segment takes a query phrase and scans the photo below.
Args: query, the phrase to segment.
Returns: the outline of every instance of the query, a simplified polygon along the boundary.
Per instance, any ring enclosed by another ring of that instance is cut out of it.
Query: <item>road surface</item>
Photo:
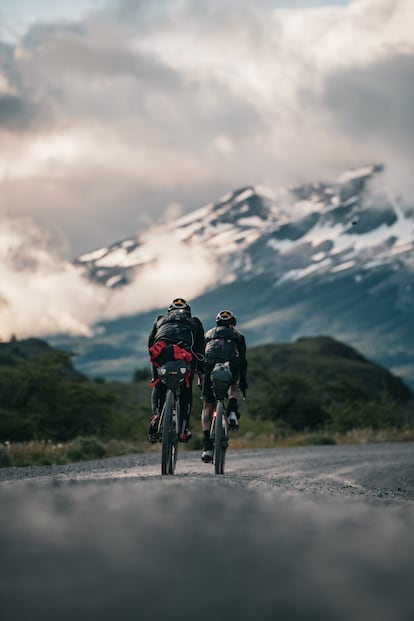
[[[412,621],[414,614],[414,443],[229,451],[225,476],[215,476],[212,467],[201,463],[199,453],[191,451],[180,453],[176,476],[161,477],[159,451],[149,453],[57,467],[0,469],[1,535],[2,558],[0,588],[1,615],[2,621],[39,620],[141,620],[178,619],[242,621],[247,620]]]

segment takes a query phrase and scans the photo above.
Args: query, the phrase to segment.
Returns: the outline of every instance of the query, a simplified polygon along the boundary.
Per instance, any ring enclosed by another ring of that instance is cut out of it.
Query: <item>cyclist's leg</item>
[[[193,396],[192,393],[192,387],[193,375],[192,373],[187,382],[182,384],[180,390],[180,407],[181,425],[180,440],[186,442],[191,439],[192,435],[189,427],[190,415],[191,417],[192,401]]]
[[[203,433],[203,449],[201,457],[202,460],[207,463],[211,462],[212,458],[212,454],[213,444],[210,436],[211,424],[214,410],[215,400],[210,376],[211,368],[207,365],[204,379],[202,392],[203,402],[203,406],[201,416],[201,425]]]
[[[186,442],[191,439],[192,435],[189,427],[193,401],[193,382],[194,378],[196,361],[193,356],[190,367],[190,371],[180,389],[180,409],[183,433],[184,434],[180,434],[180,440]]]
[[[240,394],[239,383],[239,374],[240,368],[237,360],[230,362],[230,369],[232,372],[232,382],[229,388],[228,394],[229,402],[228,400],[227,414],[229,418],[230,429],[238,429],[238,422],[240,415],[238,406],[238,402]],[[236,419],[234,418],[234,414],[236,415]]]
[[[205,435],[210,433],[211,424],[214,410],[214,402],[204,402],[202,411],[201,416],[201,424],[204,437],[208,437]]]
[[[203,447],[201,457],[202,461],[206,463],[211,463],[213,456],[213,442],[211,438],[211,425],[215,406],[214,402],[212,403],[204,402],[201,417],[201,422],[203,433]]]
[[[152,416],[148,433],[148,440],[153,443],[156,443],[158,440],[158,424],[159,416],[162,410],[164,403],[167,389],[165,385],[161,382],[157,382],[153,387],[151,395]]]
[[[201,424],[204,437],[206,433],[210,431],[212,416],[214,411],[215,397],[213,390],[212,382],[210,377],[213,366],[214,368],[214,363],[207,363],[204,376],[202,388],[202,392],[203,406],[201,416]]]
[[[166,392],[166,385],[160,382],[153,387],[152,396],[152,405],[153,413],[160,413],[162,410],[164,404]]]

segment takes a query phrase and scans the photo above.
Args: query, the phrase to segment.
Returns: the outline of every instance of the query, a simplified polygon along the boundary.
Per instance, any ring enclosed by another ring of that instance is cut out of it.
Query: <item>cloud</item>
[[[395,165],[391,172],[395,177],[394,187],[402,194],[406,192],[408,201],[414,197],[414,186],[411,173],[414,156],[414,121],[412,112],[414,108],[414,56],[406,54],[399,54],[378,60],[362,67],[344,69],[329,76],[325,82],[322,100],[330,115],[332,125],[339,128],[347,135],[353,138],[356,143],[368,144],[374,147],[379,161],[386,161],[391,158]]]
[[[103,305],[105,292],[87,283],[73,266],[60,258],[57,250],[52,248],[42,232],[33,227],[30,221],[3,218],[1,223],[0,246],[0,337],[7,339],[14,334],[20,337],[65,332],[63,333],[90,335],[90,326],[98,309]]]
[[[148,152],[147,160],[158,179],[147,184],[155,192],[165,185],[164,174],[172,194],[184,184],[194,189],[208,177],[231,188],[233,184],[262,181],[273,185],[306,174],[317,174],[327,166],[337,143],[349,143],[343,163],[349,164],[355,140],[342,125],[336,127],[326,122],[326,99],[315,97],[333,75],[399,50],[410,50],[411,35],[407,28],[412,10],[406,0],[358,0],[345,7],[322,7],[306,10],[276,10],[280,3],[214,2],[192,3],[166,0],[152,3],[121,2],[117,10],[96,12],[78,23],[60,22],[32,27],[8,59],[8,79],[13,82],[21,110],[32,110],[32,131],[41,131],[46,141],[55,132],[70,131],[76,136],[87,133],[90,145],[84,174],[91,188],[106,174],[100,159],[106,151],[116,174],[125,175],[125,158],[135,163],[133,143],[137,152]],[[77,168],[68,168],[56,158],[69,180],[78,176]],[[9,131],[16,127],[16,118],[5,116],[2,123]],[[138,157],[135,167],[136,177],[147,177]],[[171,154],[178,160],[174,173],[168,176]],[[313,144],[313,165],[303,152]],[[313,94],[311,106],[303,95],[307,92]],[[164,203],[159,199],[157,213],[161,213]],[[336,169],[340,165],[338,153],[334,158]],[[128,183],[133,182],[134,174],[129,170]],[[79,161],[84,154],[80,145]],[[316,3],[298,3],[309,7]],[[186,171],[191,159],[192,170]]]
[[[121,314],[126,315],[162,307],[179,295],[190,300],[200,295],[209,287],[215,284],[217,277],[217,267],[206,249],[196,245],[175,241],[168,232],[161,228],[155,228],[143,235],[141,239],[149,255],[154,256],[154,260],[136,274],[134,282],[127,288],[116,290],[112,293],[105,310],[105,318],[112,318]]]
[[[14,335],[20,338],[61,333],[89,336],[93,333],[92,325],[104,319],[111,319],[164,306],[166,301],[180,295],[190,300],[200,294],[216,281],[216,265],[202,248],[173,240],[165,229],[156,227],[141,237],[153,261],[137,273],[134,281],[128,288],[111,290],[92,284],[83,277],[81,270],[65,260],[44,233],[34,227],[30,221],[4,217],[1,223],[0,248],[0,338],[7,339]],[[159,252],[162,247],[168,252]]]
[[[32,25],[18,42],[0,42],[0,210],[31,220],[50,235],[63,239],[65,268],[57,272],[52,260],[48,265],[54,277],[73,278],[72,286],[83,287],[67,264],[74,256],[130,236],[161,220],[166,207],[179,202],[185,212],[215,200],[225,192],[251,183],[274,188],[337,175],[345,168],[381,160],[386,166],[390,185],[409,200],[414,194],[409,167],[413,151],[412,94],[414,43],[412,36],[414,9],[411,0],[354,0],[349,3],[320,7],[318,2],[282,2],[235,0],[154,0],[150,2],[115,2],[76,20],[58,20]],[[199,273],[204,273],[201,256],[194,263]],[[87,309],[78,321],[87,324]],[[92,303],[94,318],[99,309]],[[126,309],[134,305],[125,300]]]

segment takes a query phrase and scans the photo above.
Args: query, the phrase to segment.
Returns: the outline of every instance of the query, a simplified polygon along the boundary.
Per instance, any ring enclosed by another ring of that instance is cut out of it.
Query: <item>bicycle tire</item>
[[[175,438],[176,434],[173,428],[173,408],[174,396],[172,392],[168,389],[163,409],[162,422],[162,444],[161,471],[162,475],[174,474],[177,455],[177,443]]]
[[[226,450],[227,446],[227,436],[225,428],[225,423],[223,419],[224,415],[223,401],[219,401],[216,410],[215,429],[214,444],[214,458],[215,474],[224,474]]]
[[[172,427],[171,432],[172,436],[171,441],[171,458],[169,464],[169,474],[173,475],[175,473],[178,451],[178,440],[180,428],[180,406],[178,398],[175,403],[175,417],[173,414]],[[174,407],[173,409],[173,413],[174,415]]]

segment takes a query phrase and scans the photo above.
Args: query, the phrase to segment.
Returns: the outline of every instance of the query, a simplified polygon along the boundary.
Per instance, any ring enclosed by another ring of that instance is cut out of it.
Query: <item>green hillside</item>
[[[411,390],[398,378],[392,374],[386,369],[368,360],[355,349],[330,337],[322,336],[309,338],[300,338],[292,344],[266,345],[250,348],[249,352],[250,370],[249,374],[254,385],[256,376],[260,374],[260,369],[264,368],[266,373],[269,369],[275,375],[296,375],[310,379],[321,392],[330,391],[333,385],[343,380],[355,385],[361,392],[361,396],[368,400],[377,400],[382,398],[385,390],[395,400],[400,403],[405,403],[413,397]]]
[[[382,367],[366,359],[356,349],[325,336],[302,338],[291,344],[266,345],[250,348],[248,353],[249,363],[249,402],[246,408],[248,414],[254,418],[277,421],[294,430],[329,428],[335,431],[344,431],[357,427],[383,427],[403,424],[413,399],[413,393],[401,380]]]
[[[0,441],[14,441],[47,440],[64,441],[82,434],[103,433],[110,423],[114,399],[110,391],[96,385],[73,367],[71,353],[56,350],[40,339],[28,339],[20,341],[14,339],[8,343],[0,343]]]
[[[325,434],[345,433],[357,429],[413,429],[413,394],[402,381],[380,366],[366,359],[356,350],[329,337],[300,338],[296,343],[255,346],[248,349],[248,382],[247,400],[241,404],[241,430],[237,438],[270,435],[273,441],[300,433]],[[0,453],[15,443],[41,443],[56,446],[61,443],[70,444],[70,456],[63,459],[78,459],[105,456],[110,443],[118,443],[113,451],[145,450],[149,448],[146,437],[150,413],[150,367],[136,369],[130,382],[115,382],[89,378],[76,370],[74,354],[55,349],[40,339],[13,340],[7,343],[0,343],[0,444]],[[201,406],[200,391],[195,385],[192,426],[193,438],[190,448],[198,448],[201,442],[200,419]],[[9,465],[6,454],[4,465]]]

